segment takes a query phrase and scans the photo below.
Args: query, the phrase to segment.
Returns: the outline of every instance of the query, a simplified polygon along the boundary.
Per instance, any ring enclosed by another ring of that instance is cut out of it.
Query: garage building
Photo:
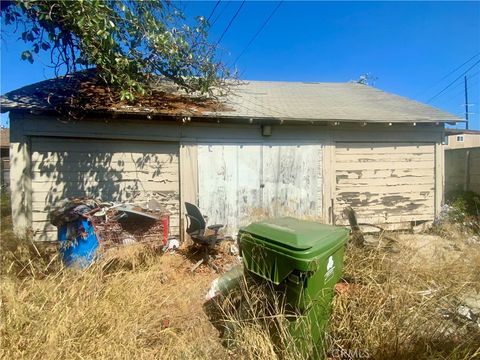
[[[4,95],[1,103],[3,112],[10,111],[11,137],[11,180],[12,208],[15,230],[20,235],[31,232],[36,240],[56,240],[56,228],[48,222],[48,209],[60,199],[75,196],[99,197],[106,201],[132,201],[154,198],[160,199],[171,215],[171,236],[182,236],[185,225],[183,202],[195,202],[209,218],[209,222],[227,224],[226,232],[232,235],[242,226],[258,218],[288,215],[340,225],[347,223],[343,211],[348,205],[355,210],[360,222],[390,228],[403,228],[434,219],[442,204],[444,158],[443,154],[444,124],[463,121],[455,116],[423,104],[358,83],[247,82],[234,86],[227,97],[205,99],[185,94],[167,83],[159,84],[148,98],[135,105],[112,101],[104,89],[84,73],[31,85]],[[68,108],[74,102],[77,108]]]

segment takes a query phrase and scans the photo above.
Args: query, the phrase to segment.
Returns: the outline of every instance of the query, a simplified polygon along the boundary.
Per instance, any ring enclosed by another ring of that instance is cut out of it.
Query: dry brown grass
[[[267,308],[263,293],[250,290],[243,294],[243,305],[238,307],[239,297],[232,294],[222,305],[229,310],[223,313],[224,322],[218,321],[204,302],[204,296],[216,274],[212,270],[190,274],[191,263],[183,255],[160,255],[142,246],[128,247],[109,254],[91,268],[81,271],[65,270],[53,255],[24,242],[16,242],[8,227],[8,218],[2,217],[1,334],[1,357],[5,359],[216,359],[298,359],[300,354],[293,346],[285,326],[285,316],[281,302]],[[367,354],[372,359],[480,359],[480,329],[459,317],[455,310],[465,294],[480,290],[480,245],[464,245],[464,235],[447,239],[441,237],[421,238],[425,235],[398,235],[399,253],[391,253],[380,247],[368,250],[349,247],[346,253],[344,277],[348,283],[335,298],[326,344],[327,357],[337,359],[360,358],[346,355]],[[272,333],[280,333],[275,342],[271,340]],[[219,329],[227,330],[221,338]]]
[[[186,272],[181,256],[157,256],[134,246],[119,251],[113,263],[111,258],[103,260],[88,270],[78,271],[63,269],[56,273],[52,273],[40,280],[33,277],[21,279],[9,276],[2,279],[2,356],[6,359],[26,358],[31,359],[61,359],[65,358],[98,359],[106,358],[175,359],[194,359],[224,356],[225,351],[217,341],[216,330],[208,321],[202,307],[204,292],[215,275],[198,277]]]
[[[380,245],[377,249],[364,250],[352,247],[348,249],[345,261],[344,277],[350,284],[334,298],[333,315],[328,336],[328,348],[332,351],[345,354],[361,351],[368,354],[371,359],[472,359],[480,357],[480,328],[475,324],[461,318],[456,311],[464,296],[474,293],[480,294],[480,248],[464,244],[462,237],[447,239],[430,235],[398,235],[399,252],[394,254],[383,251]]]
[[[243,277],[240,287],[232,291],[226,296],[215,299],[210,305],[211,320],[219,329],[223,343],[230,351],[231,355],[241,359],[302,359],[302,354],[288,330],[289,319],[295,316],[287,311],[283,297],[279,294],[268,284],[264,282],[253,281],[251,277]]]
[[[0,357],[4,359],[194,359],[225,358],[227,353],[218,340],[217,332],[203,311],[204,293],[217,274],[205,271],[200,275],[191,273],[184,257],[177,255],[160,255],[148,247],[141,245],[109,250],[101,260],[89,269],[77,271],[63,267],[56,254],[55,248],[35,245],[28,241],[16,239],[12,233],[9,213],[2,208],[1,251],[1,292]]]
[[[401,234],[394,236],[397,240],[395,254],[389,251],[392,235],[388,241],[384,238],[376,248],[362,249],[350,245],[346,251],[344,275],[344,283],[339,288],[333,304],[333,313],[325,340],[325,358],[332,359],[456,359],[480,359],[480,326],[463,318],[456,311],[465,296],[473,294],[480,296],[480,246],[465,245],[465,236],[458,234],[447,239],[434,235],[417,235]],[[227,329],[224,336],[235,353],[246,359],[301,359],[300,350],[295,347],[286,327],[286,317],[284,307],[278,297],[268,307],[265,294],[271,294],[270,288],[253,288],[244,284],[241,294],[231,294],[219,304],[226,318],[224,325]],[[271,341],[272,334],[277,334],[277,341]]]

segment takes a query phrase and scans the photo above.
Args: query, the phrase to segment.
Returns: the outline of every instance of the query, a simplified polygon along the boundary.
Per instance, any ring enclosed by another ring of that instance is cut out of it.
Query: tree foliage
[[[152,80],[156,76],[166,77],[189,92],[211,93],[214,88],[225,84],[225,80],[231,75],[226,67],[216,59],[216,46],[208,41],[208,21],[203,17],[197,17],[194,26],[187,25],[183,14],[170,3],[158,1],[53,0],[27,0],[3,1],[0,6],[5,25],[15,25],[23,41],[31,47],[21,53],[21,58],[32,63],[39,51],[50,51],[52,63],[57,74],[62,70],[70,73],[85,67],[96,67],[99,77],[107,84],[120,93],[122,99],[131,100],[146,93]]]

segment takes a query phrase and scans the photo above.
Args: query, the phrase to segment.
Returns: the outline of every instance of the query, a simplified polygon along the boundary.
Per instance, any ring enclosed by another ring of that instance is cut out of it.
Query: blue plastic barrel
[[[74,266],[84,268],[91,264],[95,257],[96,251],[98,247],[98,240],[93,227],[90,221],[86,219],[81,219],[70,223],[64,224],[58,229],[58,238],[61,244],[60,250],[64,263],[68,266]]]

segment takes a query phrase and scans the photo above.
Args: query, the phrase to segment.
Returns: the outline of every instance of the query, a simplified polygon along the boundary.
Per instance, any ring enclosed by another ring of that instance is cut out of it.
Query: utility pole
[[[465,104],[465,111],[466,127],[467,131],[469,128],[469,118],[468,99],[468,92],[467,81],[467,77],[465,74],[464,78]]]

